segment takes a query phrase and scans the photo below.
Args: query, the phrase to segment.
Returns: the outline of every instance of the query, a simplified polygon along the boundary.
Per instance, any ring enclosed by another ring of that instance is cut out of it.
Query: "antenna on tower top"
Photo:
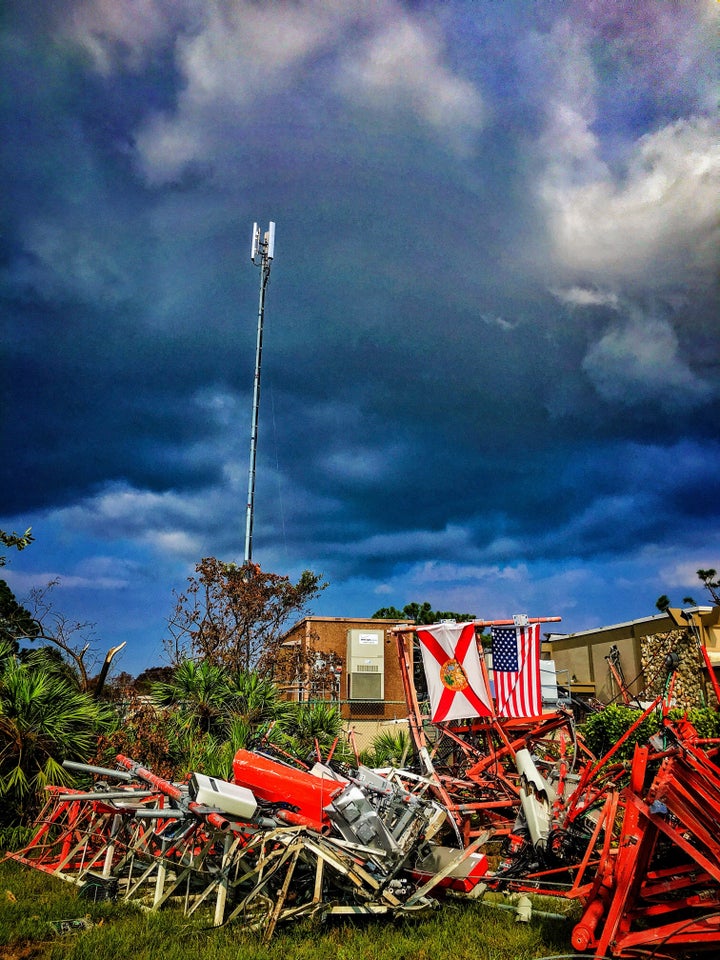
[[[249,563],[252,558],[252,541],[254,514],[255,478],[259,408],[263,329],[264,321],[265,293],[270,274],[271,264],[274,257],[275,235],[275,223],[271,221],[267,230],[262,237],[257,222],[254,221],[251,248],[251,260],[253,264],[260,267],[260,288],[258,314],[257,336],[250,449],[250,456],[246,521],[244,563]]]

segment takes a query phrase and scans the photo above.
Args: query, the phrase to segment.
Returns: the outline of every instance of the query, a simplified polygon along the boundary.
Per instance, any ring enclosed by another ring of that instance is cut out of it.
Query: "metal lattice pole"
[[[259,409],[263,330],[266,288],[269,280],[271,265],[274,257],[275,223],[270,221],[268,230],[261,239],[258,224],[254,223],[252,240],[251,261],[260,268],[260,287],[258,312],[256,354],[254,381],[247,507],[246,518],[244,562],[249,563],[252,558],[252,543],[254,516],[255,481]]]

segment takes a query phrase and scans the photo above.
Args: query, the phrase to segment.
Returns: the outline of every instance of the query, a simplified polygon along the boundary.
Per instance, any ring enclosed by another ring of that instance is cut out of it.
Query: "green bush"
[[[710,707],[703,707],[701,708],[692,708],[686,711],[678,708],[672,709],[669,713],[669,718],[673,720],[686,718],[692,724],[700,738],[709,739],[720,737],[720,712]]]
[[[588,717],[581,729],[586,744],[598,759],[605,755],[613,745],[617,744],[642,714],[642,711],[618,704],[610,704],[601,711]],[[660,729],[658,714],[650,714],[620,747],[613,756],[613,760],[624,761],[632,758],[636,744],[645,745],[651,736]]]
[[[613,745],[617,744],[642,714],[641,710],[635,709],[619,704],[610,704],[598,713],[591,715],[580,729],[586,744],[598,759],[605,755]],[[699,737],[709,739],[720,736],[720,713],[709,707],[688,709],[674,708],[667,713],[670,720],[687,719],[694,727]],[[613,756],[614,761],[628,761],[632,759],[636,744],[646,745],[651,737],[664,729],[662,713],[658,710],[647,717],[619,748]]]
[[[172,681],[154,685],[152,699],[144,697],[131,700],[124,705],[122,723],[111,733],[99,738],[95,756],[86,758],[93,763],[113,768],[117,753],[125,754],[166,779],[180,782],[196,771],[230,781],[233,773],[232,762],[238,749],[252,749],[261,742],[267,749],[275,745],[284,753],[304,761],[315,759],[318,751],[323,758],[331,754],[338,762],[351,762],[352,754],[344,729],[342,714],[337,704],[323,701],[296,703],[285,701],[273,683],[252,673],[232,672],[220,668],[186,662],[178,668]]]

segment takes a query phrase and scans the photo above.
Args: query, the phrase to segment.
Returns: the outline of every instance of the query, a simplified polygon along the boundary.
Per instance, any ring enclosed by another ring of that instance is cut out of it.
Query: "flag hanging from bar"
[[[524,626],[492,627],[493,672],[495,692],[496,712],[499,717],[516,718],[537,716],[542,714],[542,699],[540,669],[540,623]]]
[[[492,715],[492,701],[481,669],[474,625],[470,623],[464,624],[448,623],[415,629],[420,643],[431,706],[431,718],[433,722]]]

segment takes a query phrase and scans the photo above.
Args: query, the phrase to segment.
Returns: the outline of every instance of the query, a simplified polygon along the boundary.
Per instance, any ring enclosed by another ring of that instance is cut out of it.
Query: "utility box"
[[[380,701],[384,699],[384,629],[348,629],[347,634],[347,668],[349,684],[349,700],[359,700]]]
[[[191,797],[198,803],[219,808],[224,812],[238,817],[244,821],[252,818],[257,808],[257,803],[251,790],[243,786],[221,780],[195,771],[190,779],[189,792]]]

